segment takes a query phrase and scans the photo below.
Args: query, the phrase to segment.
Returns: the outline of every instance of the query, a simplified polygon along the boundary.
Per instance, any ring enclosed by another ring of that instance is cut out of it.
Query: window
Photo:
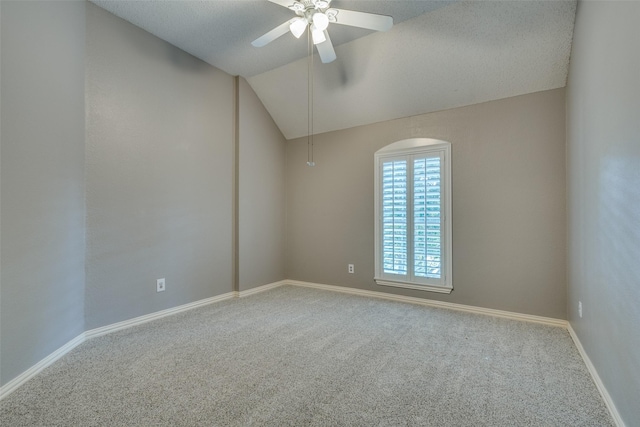
[[[450,293],[452,289],[451,258],[451,222],[450,218],[451,204],[451,145],[447,142],[424,138],[415,138],[396,142],[385,147],[375,153],[375,266],[376,274],[375,279],[377,284],[446,293]]]

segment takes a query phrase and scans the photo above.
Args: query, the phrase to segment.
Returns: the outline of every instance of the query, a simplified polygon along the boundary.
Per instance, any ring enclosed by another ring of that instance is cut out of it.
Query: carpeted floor
[[[249,297],[214,304],[87,341],[0,402],[0,426],[228,426],[253,425],[292,426],[610,426],[614,425],[566,329],[311,289],[286,286]]]

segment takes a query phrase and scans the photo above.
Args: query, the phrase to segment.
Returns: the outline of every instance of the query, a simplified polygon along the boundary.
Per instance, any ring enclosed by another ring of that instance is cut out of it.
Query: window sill
[[[434,292],[441,293],[450,294],[453,288],[449,286],[439,286],[424,284],[417,284],[405,282],[399,282],[386,280],[376,278],[374,279],[378,285],[395,287],[412,289],[424,291]]]

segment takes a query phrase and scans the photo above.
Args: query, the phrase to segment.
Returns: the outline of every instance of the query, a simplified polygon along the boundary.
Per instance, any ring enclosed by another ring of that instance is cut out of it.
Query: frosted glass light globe
[[[329,24],[329,20],[328,18],[324,13],[320,12],[316,12],[313,16],[313,23],[316,27],[318,29],[322,31],[326,30]]]
[[[300,38],[303,33],[304,33],[306,29],[308,24],[306,19],[301,17],[294,19],[291,23],[289,27],[291,32],[296,38]]]

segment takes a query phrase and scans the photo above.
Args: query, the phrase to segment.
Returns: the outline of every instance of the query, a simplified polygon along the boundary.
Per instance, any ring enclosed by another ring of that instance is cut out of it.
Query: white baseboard
[[[74,338],[58,349],[56,350],[24,372],[1,387],[0,388],[0,401],[36,375],[59,359],[73,349],[85,341],[85,334],[83,333]]]
[[[145,323],[182,312],[206,305],[239,297],[244,297],[275,288],[286,284],[285,281],[280,281],[239,292],[233,291],[220,295],[152,313],[123,321],[86,331],[70,341],[12,380],[0,388],[0,400],[7,396],[23,384],[86,340]]]
[[[478,314],[482,314],[511,319],[567,328],[614,420],[619,427],[625,426],[611,398],[599,377],[596,370],[586,354],[577,336],[568,322],[564,320],[491,309],[432,300],[338,286],[291,280],[283,280],[243,291],[238,292],[234,291],[220,295],[149,314],[84,332],[0,388],[0,400],[7,396],[23,384],[86,340],[192,309],[198,307],[238,297],[245,297],[286,285],[306,287],[402,302],[455,310]]]
[[[385,293],[386,292],[371,291],[339,286],[314,283],[290,280],[285,280],[286,284],[296,286],[307,287],[350,294],[377,298],[395,301],[422,305],[441,308],[449,309],[471,313],[487,315],[515,320],[525,321],[566,328],[568,324],[566,320],[545,317],[493,309],[479,307],[440,301]]]
[[[285,280],[287,285],[306,287],[357,295],[366,296],[402,302],[456,310],[465,312],[495,316],[509,319],[525,321],[566,328],[569,333],[591,376],[617,427],[626,427],[612,399],[585,351],[577,335],[568,321],[564,320],[491,309],[419,298],[403,296],[391,294],[332,285],[321,284],[290,280]]]
[[[598,372],[588,356],[577,335],[568,321],[567,328],[569,333],[591,375],[593,380],[615,423],[619,427],[625,427],[625,424],[620,415],[611,397],[599,376]]]
[[[238,296],[236,292],[230,292],[224,294],[152,313],[124,321],[86,331],[70,341],[12,380],[0,388],[0,401],[30,379],[65,355],[86,340],[117,331],[181,312],[206,305],[234,298]]]
[[[238,292],[237,293],[240,298],[252,295],[282,286],[288,284],[288,280],[283,280],[271,283],[254,288]]]
[[[175,307],[155,312],[145,315],[86,331],[85,334],[86,339],[94,338],[103,335],[145,323],[182,312],[213,303],[231,299],[237,296],[235,292],[229,292],[224,294],[213,297],[200,300]]]

